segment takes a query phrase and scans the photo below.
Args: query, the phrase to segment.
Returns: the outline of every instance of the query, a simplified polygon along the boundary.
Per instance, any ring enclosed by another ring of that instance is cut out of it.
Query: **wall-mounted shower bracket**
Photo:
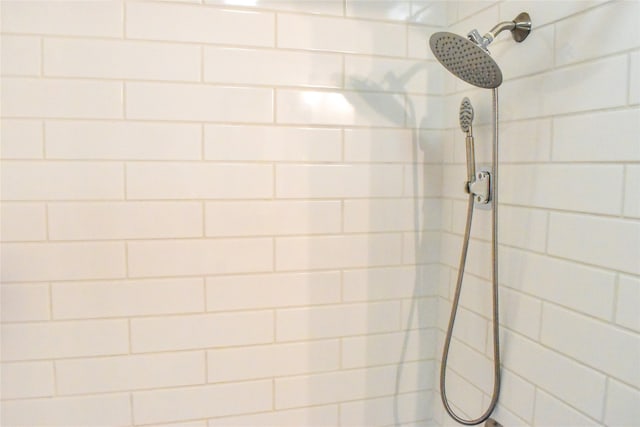
[[[474,195],[474,199],[477,207],[482,207],[486,209],[491,209],[491,169],[487,167],[481,167],[479,171],[476,173],[473,181],[468,182],[467,187],[468,192]]]

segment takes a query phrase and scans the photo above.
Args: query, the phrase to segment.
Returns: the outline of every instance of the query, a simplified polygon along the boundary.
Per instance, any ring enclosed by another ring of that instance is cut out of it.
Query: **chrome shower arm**
[[[484,35],[485,38],[489,40],[489,44],[503,31],[507,30],[511,31],[516,28],[516,23],[513,21],[506,21],[500,23],[495,26]]]
[[[474,29],[467,34],[468,38],[487,51],[487,46],[502,32],[506,30],[511,31],[513,37],[516,42],[522,42],[527,37],[531,30],[531,21],[529,16],[526,12],[522,12],[512,21],[506,21],[499,23],[482,36]]]

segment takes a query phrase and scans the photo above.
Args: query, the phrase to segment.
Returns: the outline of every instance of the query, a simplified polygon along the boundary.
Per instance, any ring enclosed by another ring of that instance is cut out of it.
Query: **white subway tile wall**
[[[201,427],[242,425],[317,426],[432,422],[428,403],[433,393],[436,300],[431,276],[442,274],[437,252],[441,213],[439,193],[443,136],[435,119],[419,130],[423,118],[406,113],[405,96],[436,94],[435,111],[446,92],[444,72],[436,62],[407,56],[410,27],[414,44],[423,43],[431,29],[445,26],[446,1],[437,1],[425,9],[416,2],[391,0],[383,3],[341,0],[171,1],[100,0],[94,1],[2,1],[1,251],[2,385],[1,425],[82,427],[155,425]],[[416,255],[413,235],[426,230],[434,237],[428,257]],[[397,380],[401,412],[394,410]]]
[[[2,425],[12,426],[329,426],[452,425],[439,403],[437,369],[456,273],[464,219],[464,141],[457,125],[459,98],[469,95],[476,110],[478,161],[490,162],[491,92],[474,89],[452,77],[435,60],[426,43],[430,34],[443,29],[464,33],[475,27],[482,31],[527,9],[535,30],[521,46],[502,34],[491,49],[505,76],[501,97],[500,262],[503,391],[495,417],[505,425],[634,425],[640,417],[640,198],[639,80],[640,60],[639,7],[636,1],[550,1],[328,0],[2,1],[1,212]],[[471,418],[486,408],[492,388],[490,309],[490,215],[476,211],[468,268],[452,349],[447,387],[453,406]]]
[[[640,4],[636,1],[539,1],[507,0],[482,2],[457,0],[447,14],[448,25],[463,34],[476,27],[482,33],[499,20],[512,20],[519,12],[529,11],[534,26],[530,38],[517,45],[509,35],[501,35],[490,49],[506,80],[499,90],[501,123],[500,136],[500,317],[503,372],[502,391],[495,418],[504,425],[549,426],[638,425],[640,401],[640,205],[638,75]],[[463,282],[462,309],[455,330],[446,391],[455,406],[469,417],[476,417],[488,406],[492,385],[491,308],[490,277],[477,261],[477,247],[486,247],[491,238],[490,212],[475,210],[467,276]],[[475,142],[479,162],[490,163],[492,92],[477,90],[448,75],[449,92],[443,128],[452,130],[446,137],[454,147],[452,157],[444,157],[442,203],[453,207],[453,222],[443,225],[441,260],[449,275],[439,287],[439,337],[444,338],[464,226],[466,205],[460,183],[465,179],[464,137],[456,124],[460,98],[469,96],[476,112]],[[431,414],[436,424],[453,425],[438,403]],[[606,26],[608,34],[591,41],[586,34]],[[479,345],[477,334],[486,336],[485,346]],[[479,318],[470,323],[470,314]]]

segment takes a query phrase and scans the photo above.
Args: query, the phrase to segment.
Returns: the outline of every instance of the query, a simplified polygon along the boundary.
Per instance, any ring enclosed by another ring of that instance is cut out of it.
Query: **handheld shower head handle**
[[[470,182],[474,179],[475,173],[475,155],[474,140],[472,130],[472,124],[474,116],[474,110],[469,98],[465,97],[461,101],[459,113],[459,118],[461,130],[466,133],[465,144],[466,142],[466,151],[467,167],[468,181]]]

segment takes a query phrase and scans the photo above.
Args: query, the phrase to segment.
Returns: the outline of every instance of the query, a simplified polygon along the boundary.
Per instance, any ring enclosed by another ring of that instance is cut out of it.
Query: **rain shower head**
[[[448,32],[441,32],[435,33],[430,37],[429,44],[438,61],[453,74],[459,78],[475,86],[483,88],[497,88],[502,82],[502,72],[497,64],[491,57],[487,47],[499,33],[505,30],[510,30],[514,39],[518,42],[523,41],[528,35],[531,29],[531,22],[528,14],[523,12],[512,21],[500,23],[482,37],[477,30],[471,31],[467,38]]]

